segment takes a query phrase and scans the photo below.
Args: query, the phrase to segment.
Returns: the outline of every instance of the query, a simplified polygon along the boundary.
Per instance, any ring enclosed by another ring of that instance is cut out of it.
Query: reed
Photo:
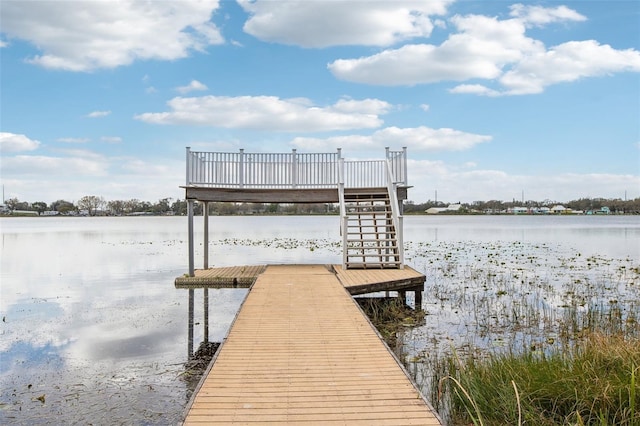
[[[475,356],[449,363],[448,376],[441,380],[453,380],[456,385],[455,391],[439,394],[449,399],[451,424],[470,424],[496,425],[513,424],[560,425],[564,424],[605,425],[640,425],[640,401],[636,377],[640,363],[640,340],[592,332],[568,351],[505,353],[478,360]]]

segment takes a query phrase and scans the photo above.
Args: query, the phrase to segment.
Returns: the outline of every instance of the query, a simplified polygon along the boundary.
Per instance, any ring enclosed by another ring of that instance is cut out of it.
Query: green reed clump
[[[449,370],[448,375],[440,380],[441,395],[449,395],[451,424],[502,425],[506,424],[565,425],[640,425],[640,340],[621,336],[592,333],[577,343],[569,350],[560,351],[493,354],[483,359],[472,357],[462,360],[452,357],[447,360]]]

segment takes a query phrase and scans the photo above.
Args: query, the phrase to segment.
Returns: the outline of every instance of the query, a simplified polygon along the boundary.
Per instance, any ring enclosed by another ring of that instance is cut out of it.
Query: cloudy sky
[[[99,195],[108,200],[136,198],[153,202],[166,197],[183,198],[185,147],[206,151],[289,152],[333,152],[340,146],[346,158],[383,158],[386,145],[393,149],[409,148],[409,198],[417,203],[435,198],[449,202],[498,199],[569,200],[585,197],[640,198],[640,1],[607,1],[528,2],[431,0],[427,1],[306,0],[302,1],[225,0],[139,1],[53,1],[3,0],[0,4],[0,122],[1,176],[6,198],[34,201],[76,200],[85,195]]]

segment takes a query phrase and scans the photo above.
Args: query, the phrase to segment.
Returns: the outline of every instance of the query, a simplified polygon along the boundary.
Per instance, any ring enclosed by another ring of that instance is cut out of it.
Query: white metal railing
[[[392,212],[392,219],[396,232],[396,236],[398,251],[400,265],[400,269],[404,269],[404,256],[403,233],[403,217],[400,210],[400,206],[397,195],[397,187],[398,185],[394,176],[392,159],[387,158],[386,163],[387,187],[389,195],[389,200]]]
[[[346,269],[347,260],[348,256],[347,250],[348,244],[348,220],[344,195],[344,190],[345,186],[344,181],[344,159],[340,159],[339,164],[339,174],[338,193],[340,217],[340,234],[342,238],[343,254],[343,259],[342,263],[343,269]]]
[[[406,185],[406,167],[407,163],[406,148],[401,151],[391,151],[386,147],[386,160],[343,160],[340,148],[334,153],[298,153],[295,149],[290,153],[246,153],[243,149],[236,153],[191,151],[187,146],[186,153],[186,185],[219,188],[334,188],[341,182],[348,188],[387,187],[386,167],[390,167],[397,184]]]

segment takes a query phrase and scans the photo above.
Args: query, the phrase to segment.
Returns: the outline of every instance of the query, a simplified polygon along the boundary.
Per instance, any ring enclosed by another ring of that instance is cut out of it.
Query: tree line
[[[108,215],[115,216],[147,214],[152,215],[187,215],[187,200],[164,198],[153,203],[136,199],[107,201],[101,196],[89,195],[84,196],[74,203],[66,200],[57,200],[49,204],[41,201],[31,202],[21,201],[16,198],[5,200],[5,212],[35,212],[40,215],[50,214],[71,215]],[[482,213],[491,212],[496,213],[505,212],[514,207],[551,207],[560,204],[573,210],[588,211],[595,211],[607,206],[612,213],[625,214],[640,214],[640,198],[629,200],[597,198],[583,198],[566,202],[560,202],[548,200],[519,202],[514,200],[509,202],[499,200],[477,201],[470,203],[459,203],[462,207],[455,213]],[[338,206],[330,203],[299,204],[277,203],[247,203],[209,202],[209,213],[222,215],[273,214],[334,214],[338,212]],[[430,200],[423,203],[416,203],[409,200],[404,203],[404,214],[420,214],[432,207],[446,207],[448,203]],[[203,204],[195,202],[194,214],[202,214]]]

